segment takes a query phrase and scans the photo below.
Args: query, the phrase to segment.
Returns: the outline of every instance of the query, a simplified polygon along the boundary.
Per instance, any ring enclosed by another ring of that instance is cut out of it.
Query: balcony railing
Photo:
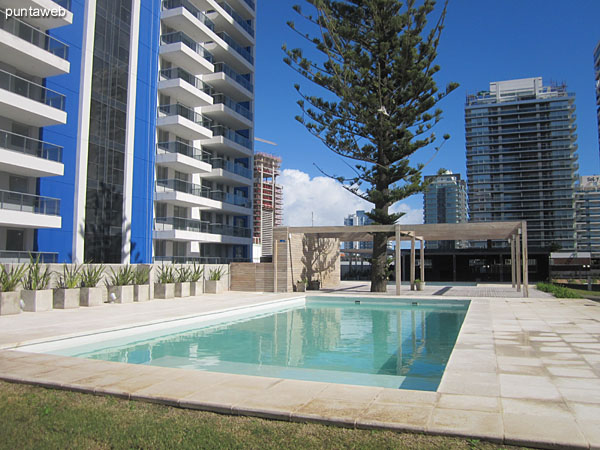
[[[251,111],[247,108],[236,102],[231,99],[223,94],[216,94],[213,96],[214,104],[223,104],[234,111],[251,121],[253,116]]]
[[[181,230],[194,232],[215,234],[247,238],[251,238],[251,229],[247,228],[208,222],[194,219],[174,217],[155,218],[155,231]]]
[[[246,258],[238,258],[216,257],[205,257],[183,256],[154,256],[154,263],[162,263],[166,262],[176,264],[189,264],[193,263],[202,264],[228,264],[234,262],[250,262],[250,260]]]
[[[239,44],[231,37],[227,33],[223,32],[216,33],[222,39],[230,46],[239,54],[245,59],[252,64],[254,64],[254,59],[250,51],[243,47]]]
[[[161,105],[158,109],[160,114],[167,116],[180,116],[185,118],[197,124],[207,128],[211,128],[212,121],[211,119],[204,117],[201,114],[197,113],[192,109],[184,105],[180,104],[173,104],[169,105]]]
[[[68,59],[68,45],[60,41],[22,21],[13,17],[7,17],[5,10],[0,8],[0,28],[34,45],[63,59]]]
[[[57,263],[58,259],[58,253],[48,252],[20,251],[0,250],[0,263],[29,263],[31,260],[46,264]]]
[[[252,149],[252,144],[251,140],[232,130],[221,125],[216,125],[211,128],[211,130],[213,133],[213,137],[222,136],[248,149]]]
[[[57,162],[62,162],[62,155],[63,147],[55,145],[28,137],[24,136],[4,130],[0,130],[0,148],[4,148],[10,150]]]
[[[252,0],[244,0],[247,5],[249,5],[252,10],[255,10],[255,2]]]
[[[168,142],[159,142],[157,145],[157,152],[160,151],[171,153],[176,153],[184,155],[190,157],[199,161],[202,161],[210,164],[212,156],[210,153],[181,142],[175,141]]]
[[[164,69],[160,71],[160,75],[161,79],[169,80],[174,79],[181,79],[187,83],[191,85],[205,93],[212,96],[213,92],[213,89],[198,78],[186,71],[180,68],[175,67],[175,68]]]
[[[163,0],[162,7],[163,5],[163,10],[167,10],[182,7],[189,11],[193,15],[211,30],[214,31],[215,27],[213,22],[201,11],[192,4],[187,0]]]
[[[212,190],[204,186],[191,183],[186,181],[175,179],[162,179],[156,181],[157,191],[159,193],[159,187],[168,190],[173,190],[179,192],[187,193],[192,195],[223,202],[246,208],[251,208],[251,200],[245,197],[217,190]]]
[[[220,158],[212,158],[211,162],[213,169],[223,169],[229,172],[234,173],[243,177],[250,179],[252,179],[252,170],[240,164],[233,163],[224,159]]]
[[[254,30],[250,22],[242,18],[230,5],[225,2],[218,2],[218,5],[224,10],[233,18],[235,22],[239,24],[250,36],[254,37]]]
[[[246,89],[251,92],[253,92],[253,84],[246,78],[242,75],[238,73],[225,63],[221,62],[214,63],[215,72],[222,72],[228,76],[232,78],[239,84]]]
[[[55,3],[64,8],[70,11],[71,11],[71,0],[53,0],[54,2]]]
[[[0,88],[42,103],[47,105],[64,111],[66,98],[65,96],[54,91],[5,71],[0,70]]]
[[[209,62],[213,63],[213,58],[212,54],[199,44],[185,34],[185,33],[178,31],[161,35],[161,44],[166,45],[176,43],[181,43],[185,45],[191,49],[202,57]]]
[[[56,216],[60,216],[60,200],[55,198],[45,197],[32,194],[10,191],[0,190],[0,209],[17,211]]]

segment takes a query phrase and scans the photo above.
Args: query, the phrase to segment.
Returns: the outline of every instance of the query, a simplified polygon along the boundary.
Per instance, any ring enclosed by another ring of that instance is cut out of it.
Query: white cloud
[[[357,210],[371,210],[373,205],[347,191],[335,180],[322,176],[311,178],[307,173],[293,169],[284,169],[277,182],[283,186],[284,212],[284,225],[291,226],[308,226],[312,224],[311,214],[314,214],[314,226],[320,226],[343,225],[343,219]],[[415,209],[404,203],[398,203],[391,208],[391,212],[405,212],[406,214],[400,219],[400,223],[422,223],[423,219],[422,209]]]

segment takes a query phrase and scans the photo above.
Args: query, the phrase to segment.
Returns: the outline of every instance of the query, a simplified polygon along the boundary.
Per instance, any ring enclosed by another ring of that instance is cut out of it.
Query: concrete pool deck
[[[87,334],[98,330],[123,328],[279,300],[296,296],[291,294],[228,293],[191,298],[45,312],[0,317],[0,370],[0,379],[153,402],[231,414],[240,414],[295,421],[312,421],[359,428],[380,428],[479,438],[500,443],[548,448],[600,448],[600,304],[588,300],[556,299],[530,288],[531,298],[519,298],[509,285],[480,285],[476,286],[457,286],[438,294],[441,286],[428,286],[425,292],[403,291],[402,297],[427,297],[447,300],[468,298],[472,301],[454,349],[437,392],[415,391],[216,373],[90,360],[20,351],[17,347],[26,342],[40,342],[61,336]],[[334,295],[354,295],[364,290],[358,283],[344,283]]]

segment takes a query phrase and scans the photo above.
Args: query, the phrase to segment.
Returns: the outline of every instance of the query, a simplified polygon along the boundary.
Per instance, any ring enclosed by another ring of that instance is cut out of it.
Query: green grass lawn
[[[0,449],[64,449],[68,448],[87,449],[170,449],[174,448],[193,449],[215,448],[238,449],[285,449],[289,448],[322,449],[358,448],[363,449],[493,449],[517,447],[501,446],[473,439],[463,439],[386,431],[355,430],[315,424],[294,423],[237,416],[222,415],[153,404],[10,383],[0,381]]]

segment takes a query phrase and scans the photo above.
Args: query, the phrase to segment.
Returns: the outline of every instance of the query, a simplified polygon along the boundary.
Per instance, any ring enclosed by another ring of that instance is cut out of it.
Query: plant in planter
[[[415,278],[415,282],[416,290],[418,291],[422,291],[424,286],[425,286],[425,282],[417,278],[416,280]]]
[[[132,303],[134,298],[134,290],[132,284],[134,280],[134,270],[132,266],[128,265],[120,268],[115,272],[111,267],[111,274],[107,283],[108,289],[108,293],[110,300],[119,303]]]
[[[176,270],[177,274],[176,276],[175,291],[175,297],[189,297],[190,293],[190,285],[191,269],[186,267],[181,267]]]
[[[103,289],[97,286],[104,274],[104,265],[100,264],[95,267],[89,264],[81,270],[80,306],[98,306],[103,304]]]
[[[26,269],[26,274],[24,278],[23,285],[24,290],[19,293],[24,304],[24,310],[34,312],[51,310],[53,307],[53,293],[49,286],[51,275],[48,266],[43,269],[39,261],[39,254],[35,260],[32,258]]]
[[[137,271],[134,272],[134,301],[136,302],[149,301],[150,288],[149,281],[150,267],[138,267]]]
[[[154,286],[154,294],[155,298],[164,299],[173,298],[175,294],[175,284],[176,278],[174,268],[170,265],[159,267],[157,281]]]
[[[205,292],[217,294],[227,290],[227,280],[223,278],[227,273],[224,267],[220,267],[218,268],[209,270],[208,278],[205,282]]]
[[[80,291],[79,287],[80,283],[82,267],[75,264],[71,267],[65,263],[63,266],[63,273],[59,275],[57,286],[53,293],[53,307],[56,309],[62,309],[77,308],[80,304]]]
[[[307,290],[320,290],[320,286],[321,284],[320,280],[309,280],[307,284]]]
[[[20,303],[20,298],[19,293],[15,291],[21,282],[27,266],[13,266],[10,270],[0,264],[0,315],[18,314],[21,312]]]
[[[299,292],[305,292],[306,290],[307,285],[307,281],[304,277],[302,280],[296,282],[296,291]]]
[[[204,272],[204,267],[198,266],[194,263],[193,267],[190,274],[190,296],[198,296],[204,292],[204,282],[203,278]]]

